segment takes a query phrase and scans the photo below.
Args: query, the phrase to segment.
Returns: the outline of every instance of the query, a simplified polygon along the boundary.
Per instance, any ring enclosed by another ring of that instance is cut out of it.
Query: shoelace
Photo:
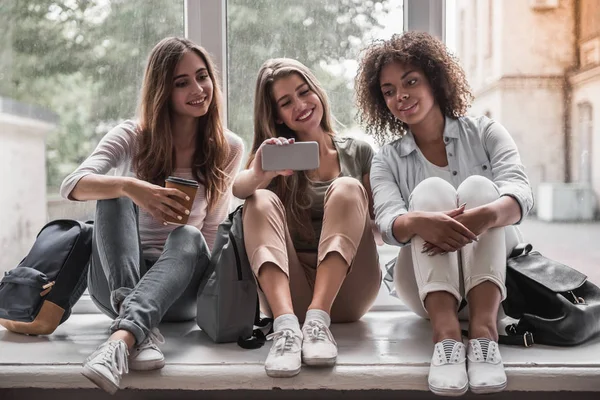
[[[294,340],[296,336],[294,332],[290,329],[282,329],[266,336],[266,340],[273,340],[274,342],[273,346],[275,350],[273,352],[278,353],[283,356],[286,351],[291,351],[294,344]]]
[[[478,338],[477,340],[479,343],[481,348],[482,354],[483,359],[486,360],[488,356],[488,353],[490,345],[491,340],[486,338]]]
[[[153,328],[148,334],[147,338],[135,349],[139,352],[144,349],[149,348],[158,349],[158,344],[164,344],[165,342],[164,336],[160,332],[158,328]]]
[[[458,362],[459,353],[458,349],[453,355],[454,348],[457,341],[450,339],[443,339],[442,342],[443,354],[439,347],[437,349],[437,355],[440,362],[442,363]],[[454,358],[452,357],[454,354]]]
[[[103,354],[98,362],[108,368],[114,376],[120,376],[128,372],[128,366],[127,362],[128,350],[126,345],[123,341],[120,340],[116,341],[111,341],[106,344],[107,349],[103,350]]]
[[[479,345],[479,349],[477,346],[473,345],[473,352],[477,360],[494,362],[496,358],[493,346],[491,340],[486,338],[477,338],[476,341]],[[488,358],[489,355],[489,360]]]
[[[303,330],[307,333],[310,340],[315,341],[324,341],[328,340],[337,346],[337,344],[330,331],[325,324],[319,321],[313,321],[309,321],[304,325]]]

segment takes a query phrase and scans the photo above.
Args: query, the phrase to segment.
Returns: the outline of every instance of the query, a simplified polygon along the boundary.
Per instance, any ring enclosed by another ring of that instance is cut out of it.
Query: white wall
[[[502,123],[502,118],[503,114],[502,109],[502,98],[501,91],[497,89],[492,89],[478,94],[476,99],[473,103],[471,108],[469,114],[474,116],[483,115],[487,113],[491,113],[491,118],[496,120]]]
[[[502,1],[496,0],[491,1],[485,0],[457,0],[456,15],[456,35],[458,54],[471,86],[474,92],[478,92],[488,84],[500,78],[502,74],[501,63],[503,56],[501,51],[504,13]],[[465,23],[463,27],[460,26],[461,11],[465,17]],[[461,38],[460,30],[464,31],[465,39]],[[490,14],[490,5],[492,9]]]
[[[543,11],[536,11],[531,8],[528,0],[466,0],[456,0],[455,14],[456,28],[456,43],[457,53],[465,70],[471,86],[476,93],[503,76],[552,76],[563,75],[566,69],[575,63],[575,47],[574,0],[561,0],[559,8]],[[491,30],[489,5],[492,5]],[[461,11],[466,18],[461,26]],[[461,40],[461,31],[464,31],[465,40]],[[488,51],[491,42],[492,49]]]
[[[492,118],[502,124],[508,131],[515,141],[535,193],[540,182],[561,182],[564,177],[564,158],[562,90],[557,81],[545,81],[544,85],[536,87],[526,80],[511,80],[510,82],[502,81],[478,96],[469,114],[474,115],[483,115],[488,111]]]
[[[494,0],[502,5],[502,18],[504,22],[501,34],[502,70],[502,75],[563,75],[566,69],[575,63],[575,33],[574,0],[560,0],[558,8],[544,11],[534,11],[530,6],[530,0]]]
[[[509,87],[502,91],[502,122],[514,138],[519,150],[529,178],[536,194],[539,183],[543,182],[561,182],[564,178],[564,146],[562,89],[550,86],[533,88],[525,84],[522,88]]]
[[[558,9],[538,11],[532,9],[528,0],[456,0],[456,39],[460,58],[476,98],[469,114],[480,115],[490,111],[492,117],[504,125],[512,135],[517,145],[535,192],[540,182],[559,182],[564,180],[564,117],[563,82],[565,71],[575,63],[574,0],[561,0]],[[465,32],[467,45],[461,45],[461,30]],[[460,26],[461,9],[465,17],[464,25]],[[491,30],[489,7],[491,3],[492,9]],[[491,41],[492,49],[488,50]]]
[[[572,109],[572,151],[571,164],[575,179],[578,179],[578,172],[580,156],[578,130],[578,118],[577,105],[584,102],[591,104],[593,110],[592,121],[593,127],[591,163],[592,161],[592,185],[595,191],[597,198],[600,199],[600,67],[596,67],[593,71],[583,72],[579,76],[574,78],[573,93],[571,105]]]
[[[45,154],[45,135],[55,127],[51,124],[32,119],[15,116],[0,112],[0,180],[1,184],[0,195],[0,273],[15,267],[28,251],[33,243],[38,232],[46,221],[46,177]]]

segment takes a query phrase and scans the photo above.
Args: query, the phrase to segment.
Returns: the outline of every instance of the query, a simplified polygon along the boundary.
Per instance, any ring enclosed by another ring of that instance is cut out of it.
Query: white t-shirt
[[[442,167],[436,165],[430,162],[424,155],[421,150],[417,148],[418,155],[422,159],[425,170],[425,175],[428,177],[438,177],[448,182],[456,188],[454,185],[450,170],[449,165]]]

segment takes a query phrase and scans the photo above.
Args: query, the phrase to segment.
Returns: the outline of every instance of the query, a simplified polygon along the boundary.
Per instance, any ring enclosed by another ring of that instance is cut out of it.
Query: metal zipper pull
[[[40,296],[42,297],[49,293],[52,289],[52,288],[55,284],[55,281],[52,281],[42,286],[42,289],[44,289],[41,293],[40,291]]]

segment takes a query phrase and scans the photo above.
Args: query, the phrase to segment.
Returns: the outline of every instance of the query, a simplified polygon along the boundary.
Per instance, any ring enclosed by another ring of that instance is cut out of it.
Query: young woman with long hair
[[[242,160],[243,144],[238,137],[224,129],[222,118],[222,96],[217,72],[211,59],[204,49],[188,40],[179,38],[166,38],[156,45],[149,56],[140,97],[138,120],[123,122],[108,132],[91,155],[62,183],[61,194],[66,198],[79,201],[97,200],[93,240],[93,253],[88,282],[91,298],[102,311],[113,319],[110,337],[85,361],[83,374],[99,386],[112,393],[118,389],[122,374],[131,370],[146,370],[162,368],[165,359],[157,344],[163,341],[157,327],[161,320],[179,321],[195,319],[197,292],[201,277],[207,267],[218,225],[226,218],[231,200],[231,185]],[[199,186],[191,208],[185,208],[178,200],[193,200],[181,190],[163,187],[169,175],[197,182]],[[187,216],[187,224],[179,226],[166,222],[183,220]],[[116,170],[115,175],[106,175],[112,169]]]
[[[376,248],[371,228],[369,172],[373,151],[366,142],[336,135],[326,93],[312,72],[300,62],[290,59],[272,59],[264,63],[259,72],[255,93],[254,140],[247,169],[239,174],[234,183],[233,192],[237,197],[246,199],[243,217],[245,245],[251,266],[259,284],[262,309],[274,317],[274,332],[270,337],[274,342],[264,366],[269,376],[284,377],[296,375],[300,371],[302,359],[307,365],[329,366],[335,363],[339,351],[329,328],[330,322],[351,322],[360,319],[370,308],[379,291],[381,276]],[[319,168],[307,171],[266,171],[262,169],[262,151],[267,146],[286,146],[296,141],[316,141],[319,146]]]

